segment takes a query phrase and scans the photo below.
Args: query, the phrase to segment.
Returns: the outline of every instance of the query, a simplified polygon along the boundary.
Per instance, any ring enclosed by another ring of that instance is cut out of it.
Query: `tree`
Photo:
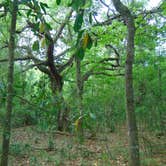
[[[127,46],[126,51],[127,55],[126,59],[125,70],[126,90],[126,102],[127,120],[128,124],[129,142],[129,149],[130,159],[129,164],[132,166],[140,166],[139,151],[138,134],[136,122],[136,118],[134,108],[134,98],[133,81],[132,72],[133,68],[134,52],[134,41],[135,31],[134,18],[131,13],[129,9],[124,5],[122,4],[120,0],[113,0],[113,3],[116,9],[121,15],[127,27],[128,34],[127,35]]]
[[[68,112],[68,108],[67,108],[62,94],[63,86],[63,77],[61,73],[64,69],[72,63],[73,59],[73,54],[70,59],[64,64],[59,65],[55,63],[54,59],[54,49],[55,45],[62,34],[62,30],[63,31],[71,16],[73,11],[71,9],[67,14],[65,19],[63,23],[61,23],[59,28],[56,33],[54,38],[50,32],[51,29],[49,24],[48,24],[43,16],[41,19],[40,14],[43,14],[40,10],[40,6],[38,11],[36,13],[35,9],[34,11],[37,15],[37,19],[41,20],[40,21],[40,25],[36,28],[36,24],[28,20],[28,24],[32,31],[35,31],[37,37],[40,38],[42,35],[43,40],[45,40],[46,46],[46,61],[42,61],[37,58],[34,57],[31,51],[30,50],[32,56],[31,57],[35,64],[41,72],[47,74],[50,79],[51,85],[51,90],[52,90],[55,101],[53,105],[58,109],[57,126],[58,130],[63,131],[61,130],[66,130],[67,126]],[[39,50],[39,43],[40,42],[36,41],[37,44],[34,43],[32,47],[38,50]],[[30,10],[33,10],[35,7],[35,5],[40,5],[37,3],[31,6],[30,4]],[[62,54],[62,55],[66,53],[69,49],[66,49]]]
[[[14,64],[14,59],[15,41],[16,23],[17,19],[18,5],[18,0],[14,0],[12,4],[11,16],[12,16],[11,20],[10,31],[9,48],[9,58],[8,75],[8,79],[7,92],[6,109],[6,116],[4,124],[3,139],[2,148],[1,165],[2,166],[6,166],[8,165],[8,161],[9,147],[10,142],[11,124],[11,116],[12,110],[13,92],[13,82]]]

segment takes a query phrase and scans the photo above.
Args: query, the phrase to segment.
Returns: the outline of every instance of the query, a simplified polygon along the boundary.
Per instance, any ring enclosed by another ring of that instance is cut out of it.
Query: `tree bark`
[[[55,100],[54,103],[55,108],[58,110],[57,115],[57,129],[60,131],[64,131],[68,130],[68,125],[69,121],[68,116],[69,118],[69,112],[70,110],[67,105],[64,99],[62,92],[63,87],[63,83],[59,85],[57,85],[57,81],[54,78],[50,77],[51,85],[51,89]],[[60,84],[60,81],[59,82]]]
[[[18,0],[14,0],[13,3],[12,7],[12,11],[11,16],[12,16],[11,23],[10,31],[9,48],[9,59],[8,74],[8,78],[7,93],[6,110],[6,116],[4,124],[3,138],[2,147],[1,165],[2,166],[7,166],[8,164],[9,145],[10,143],[11,125],[11,115],[12,111],[13,91],[13,82],[14,64],[14,58],[15,42],[15,38],[16,24],[18,8]]]
[[[130,158],[129,163],[130,166],[138,166],[140,165],[139,150],[138,133],[137,128],[135,111],[134,104],[134,98],[133,81],[132,72],[133,66],[132,68],[134,57],[134,44],[135,30],[134,19],[131,13],[127,7],[122,4],[120,0],[112,0],[114,5],[116,9],[122,16],[124,21],[127,26],[127,32],[128,30],[127,39],[127,53],[125,69],[125,73],[126,91],[126,102],[127,120],[128,124],[129,142],[129,154]]]
[[[78,109],[80,113],[79,122],[79,126],[77,126],[77,131],[80,136],[83,136],[83,125],[82,127],[83,123],[82,125],[83,121],[83,84],[84,84],[81,72],[81,60],[77,57],[75,57],[76,67],[76,80],[77,86],[76,84],[77,88],[77,95],[78,99],[77,97],[78,104],[77,102]]]
[[[162,72],[160,67],[158,67],[158,82],[159,94],[159,98],[158,96],[159,100],[161,109],[160,107],[159,109],[160,123],[160,128],[161,134],[164,134],[166,132],[165,121],[166,113],[165,115],[163,111],[164,107],[163,109],[163,104],[162,89]]]
[[[58,90],[56,97],[57,95],[57,99],[58,99],[56,104],[58,108],[58,114],[57,121],[58,127],[57,127],[59,131],[64,131],[68,130],[69,118],[69,114],[70,110],[67,105],[62,94],[62,91],[59,92]]]

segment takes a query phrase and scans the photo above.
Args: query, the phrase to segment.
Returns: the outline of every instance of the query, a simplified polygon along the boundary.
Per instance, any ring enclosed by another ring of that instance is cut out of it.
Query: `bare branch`
[[[119,58],[114,58],[110,57],[108,58],[104,58],[97,63],[101,63],[111,61],[117,61],[118,59]]]
[[[108,25],[112,24],[112,21],[118,19],[116,20],[122,21],[123,21],[123,20],[120,14],[115,14],[117,15],[114,15],[106,20],[102,22],[97,21],[97,23],[92,26],[101,26]],[[154,14],[158,13],[162,11],[161,7],[160,6],[151,10],[145,10],[139,13],[134,15],[135,20],[138,16],[143,15],[146,17],[147,16],[150,14]]]
[[[116,48],[110,44],[106,45],[106,47],[108,47],[112,48],[117,58],[116,63],[117,61],[117,65],[121,65],[119,64],[120,56],[120,55]]]
[[[108,47],[112,48],[115,53],[119,59],[120,55],[115,47],[110,44],[107,44],[106,47]]]
[[[106,7],[107,7],[107,16],[109,19],[110,15],[109,16],[110,9],[113,13],[114,15],[114,11],[112,10],[111,10],[110,6],[106,4],[103,0],[100,0],[101,3]]]
[[[69,48],[68,48],[57,55],[55,56],[54,60],[58,60],[58,59],[69,51],[73,49],[73,47]]]
[[[20,30],[16,30],[16,33],[19,34],[23,32],[28,28],[30,27],[27,25],[25,26]]]
[[[59,67],[59,72],[61,72],[67,68],[68,66],[72,65],[75,55],[72,55],[68,61],[63,65]]]
[[[115,15],[102,22],[97,21],[97,23],[92,26],[101,26],[108,25],[112,24],[112,21],[117,19],[117,20],[121,21],[122,19],[121,20],[121,16],[122,15],[119,14]]]
[[[14,59],[14,61],[18,61],[31,60],[33,58],[30,56],[27,56],[23,57],[19,57]],[[0,59],[0,62],[7,62],[8,60],[8,58],[4,58],[6,59]]]
[[[124,76],[124,74],[123,73],[113,74],[108,73],[103,71],[99,72],[96,72],[92,69],[90,70],[83,75],[82,80],[83,81],[87,81],[88,80],[90,76],[95,75],[99,75],[112,76],[110,77],[117,76]]]
[[[93,75],[94,71],[93,72],[94,68],[93,68],[91,69],[85,73],[82,77],[82,80],[83,82],[88,80],[91,75]]]
[[[126,75],[122,73],[116,74],[111,74],[104,72],[93,72],[93,75],[103,75],[111,77],[124,76]]]
[[[56,35],[53,40],[54,42],[55,43],[56,43],[62,33],[63,30],[65,26],[69,20],[72,15],[73,10],[71,9],[69,13],[67,14],[65,19],[63,23],[61,25],[56,34]]]

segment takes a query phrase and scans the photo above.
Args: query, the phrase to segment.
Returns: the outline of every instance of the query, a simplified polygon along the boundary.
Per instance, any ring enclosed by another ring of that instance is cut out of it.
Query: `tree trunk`
[[[3,138],[2,147],[1,165],[2,166],[6,166],[8,165],[8,161],[9,147],[10,142],[11,124],[11,116],[12,110],[13,92],[13,82],[14,64],[14,58],[15,42],[15,38],[16,24],[18,8],[18,0],[14,0],[13,2],[12,11],[11,15],[12,15],[10,31],[9,49],[9,59],[8,74],[7,95],[7,99],[6,112],[6,116],[4,124]]]
[[[58,130],[62,131],[66,130],[68,118],[68,110],[64,101],[63,95],[62,94],[63,82],[62,77],[59,72],[54,63],[54,55],[53,57],[54,50],[54,41],[49,32],[45,34],[45,37],[49,40],[49,44],[47,49],[47,53],[48,67],[49,67],[51,84],[53,94],[55,98],[55,106],[58,110],[57,125],[58,123]]]
[[[134,56],[134,40],[135,30],[133,17],[128,19],[129,23],[127,24],[128,30],[127,49],[127,56],[125,70],[126,89],[126,105],[128,124],[129,141],[130,151],[130,165],[133,166],[138,166],[140,165],[139,152],[138,132],[137,129],[136,118],[134,104],[134,94],[133,85],[132,68]]]
[[[50,78],[51,82],[51,86],[52,92],[54,96],[55,99],[54,104],[55,108],[59,109],[58,110],[57,121],[57,129],[60,131],[64,131],[68,129],[68,125],[69,121],[68,116],[69,118],[69,109],[66,104],[62,94],[63,84],[57,86],[57,82],[54,78]]]
[[[58,119],[57,117],[58,129],[60,131],[64,131],[68,130],[69,118],[69,111],[70,111],[66,104],[62,94],[62,92],[57,92],[58,102],[57,101],[58,111]]]
[[[160,124],[160,128],[161,134],[164,134],[166,131],[166,127],[165,123],[166,119],[166,114],[164,114],[163,109],[164,111],[163,104],[162,89],[162,72],[159,66],[158,71],[158,80],[159,94],[159,98],[158,96],[160,104],[159,112]]]
[[[77,126],[78,130],[77,128],[79,134],[81,135],[79,136],[83,136],[83,125],[82,127],[83,119],[83,81],[81,73],[81,60],[77,57],[75,58],[76,66],[76,80],[77,86],[76,84],[77,88],[77,98],[78,96],[77,100],[78,104],[77,102],[78,109],[80,113],[79,122],[79,126]]]
[[[126,89],[126,102],[127,120],[128,124],[129,142],[129,152],[130,158],[129,165],[132,166],[139,166],[140,164],[139,153],[139,149],[138,134],[136,122],[136,117],[134,107],[134,95],[133,85],[132,68],[134,57],[134,42],[135,30],[134,19],[130,12],[128,8],[122,4],[120,0],[113,0],[113,3],[116,9],[122,16],[127,26],[128,33],[127,36],[127,53],[125,69],[125,73]]]

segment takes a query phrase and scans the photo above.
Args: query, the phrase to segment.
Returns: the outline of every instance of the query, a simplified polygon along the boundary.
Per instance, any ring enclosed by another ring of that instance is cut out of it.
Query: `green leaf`
[[[82,1],[82,4],[80,6],[81,9],[86,9],[91,7],[92,5],[92,0],[83,1],[83,0]]]
[[[96,115],[95,114],[90,112],[89,114],[90,118],[96,120]]]
[[[97,43],[97,39],[95,39],[94,42],[94,46],[97,47],[98,41]]]
[[[91,37],[88,33],[85,33],[83,37],[82,42],[81,44],[83,49],[85,50],[86,48],[90,49],[92,47],[93,41]]]
[[[83,47],[79,48],[76,54],[77,57],[81,60],[83,60],[85,53],[84,49],[82,48]]]
[[[46,8],[48,8],[50,7],[46,4],[48,3],[44,3],[40,2],[40,6],[41,5]]]
[[[56,0],[57,5],[60,5],[61,1],[62,0]]]
[[[74,25],[74,31],[77,32],[80,30],[83,22],[83,11],[81,11],[77,14],[76,19]]]
[[[69,7],[72,6],[73,0],[68,0],[67,3],[68,8]]]
[[[163,2],[161,5],[161,6],[162,11],[165,17],[166,14],[166,2]]]
[[[46,13],[46,9],[44,8],[48,8],[47,4],[43,4],[45,3],[40,2],[40,6],[44,13],[45,15]]]
[[[45,31],[45,24],[44,23],[40,23],[39,28],[39,32],[42,33]]]
[[[35,41],[33,44],[32,49],[34,51],[38,51],[39,49],[39,41]]]
[[[50,44],[50,40],[47,38],[45,38],[45,42],[47,46]]]
[[[46,40],[47,39],[43,38],[41,40],[41,47],[44,48],[45,48],[46,44]]]
[[[40,23],[38,21],[34,26],[34,31],[38,31],[39,29],[39,27]]]
[[[87,0],[73,0],[69,2],[68,1],[68,6],[70,6],[74,9],[72,10],[79,11],[79,9],[84,9],[89,6],[90,6],[91,2],[91,0],[85,1]]]
[[[46,30],[51,31],[49,30],[53,30],[52,29],[51,25],[45,22],[45,26]]]
[[[80,43],[80,39],[81,39],[84,32],[84,30],[82,30],[78,32],[77,40],[76,45],[78,47]]]
[[[31,15],[32,11],[30,8],[27,13],[27,17],[29,17]]]
[[[19,11],[18,10],[18,15],[21,16],[22,16],[21,12]]]
[[[91,48],[93,44],[93,41],[91,37],[89,36],[91,35],[89,35],[87,47],[88,49],[92,49]]]
[[[74,10],[78,11],[79,8],[82,0],[72,0],[72,2],[68,5],[71,6]]]
[[[82,40],[82,48],[85,50],[87,47],[89,40],[89,34],[87,33],[85,33]]]
[[[92,24],[92,13],[90,11],[89,16],[89,23]]]
[[[29,3],[29,0],[23,0],[19,3],[21,4],[25,4]]]

